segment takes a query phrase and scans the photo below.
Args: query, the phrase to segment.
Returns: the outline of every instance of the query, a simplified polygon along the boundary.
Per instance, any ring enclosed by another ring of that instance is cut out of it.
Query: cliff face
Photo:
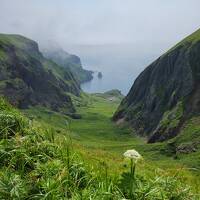
[[[52,60],[53,61],[58,64],[71,71],[73,75],[78,82],[80,84],[84,82],[90,81],[93,78],[92,73],[94,72],[87,70],[83,69],[80,58],[78,56],[74,55],[72,55],[59,48],[53,47],[55,48],[49,49],[45,49],[42,51],[45,57]]]
[[[143,71],[136,80],[128,94],[122,102],[114,116],[114,120],[126,121],[135,129],[138,134],[148,137],[148,141],[151,142],[163,141],[176,136],[185,122],[192,116],[200,114],[200,29],[193,34],[182,41],[154,62]]]
[[[74,112],[75,110],[70,97],[67,93],[72,93],[78,96],[80,91],[80,89],[73,76],[70,72],[43,57],[41,53],[39,52],[37,43],[24,37],[17,35],[10,35],[0,34],[0,94],[7,97],[8,100],[13,104],[21,108],[25,108],[31,105],[41,105],[49,107],[57,111],[62,110],[65,112]]]

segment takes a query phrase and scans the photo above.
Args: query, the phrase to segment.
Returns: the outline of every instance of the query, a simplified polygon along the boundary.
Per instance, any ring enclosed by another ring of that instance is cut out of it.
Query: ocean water
[[[89,93],[93,93],[100,92],[100,93],[108,91],[113,89],[117,89],[121,91],[124,95],[126,95],[131,87],[136,77],[136,76],[135,72],[130,70],[127,73],[126,71],[127,69],[122,70],[121,71],[119,65],[116,69],[109,66],[108,69],[104,70],[106,69],[99,68],[99,71],[101,71],[103,75],[103,77],[102,78],[98,78],[98,73],[96,70],[93,75],[93,79],[90,81],[82,84],[81,86],[82,90]],[[92,68],[91,66],[90,70]]]
[[[138,75],[152,62],[159,56],[159,50],[156,54],[149,50],[143,51],[145,50],[140,50],[131,45],[128,46],[124,45],[123,46],[119,45],[102,45],[100,46],[81,46],[71,47],[66,51],[72,52],[80,57],[82,62],[83,68],[88,69],[94,71],[93,78],[90,82],[82,83],[81,87],[84,91],[90,93],[105,92],[109,90],[116,89],[120,90],[125,96],[130,89]],[[98,72],[102,72],[103,77],[100,80],[98,77]]]

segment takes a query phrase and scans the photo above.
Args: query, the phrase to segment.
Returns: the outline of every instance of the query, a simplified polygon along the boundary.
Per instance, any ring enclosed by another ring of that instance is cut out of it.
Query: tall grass
[[[191,193],[190,188],[182,183],[177,174],[171,178],[160,173],[156,173],[153,179],[148,178],[139,173],[138,167],[138,173],[134,173],[134,177],[130,174],[134,172],[126,170],[121,174],[109,174],[108,166],[106,162],[99,162],[98,166],[98,170],[83,160],[73,148],[73,145],[69,137],[63,137],[57,141],[54,129],[43,130],[35,126],[31,123],[16,110],[9,106],[4,100],[0,99],[0,128],[0,183],[0,199],[10,200],[15,198],[20,200],[27,199],[62,200],[66,199],[79,200],[118,200],[122,199],[161,200],[169,199],[178,200],[187,200],[198,199],[198,197]],[[134,187],[130,189],[129,185],[134,179]]]

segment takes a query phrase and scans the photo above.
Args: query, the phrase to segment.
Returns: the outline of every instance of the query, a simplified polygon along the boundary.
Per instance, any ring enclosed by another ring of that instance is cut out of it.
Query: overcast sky
[[[38,41],[49,40],[53,40],[65,44],[113,44],[140,43],[143,48],[145,44],[151,44],[155,43],[163,45],[171,45],[178,41],[195,30],[200,27],[200,0],[0,0],[0,32],[7,33],[15,33],[24,35],[32,38]]]

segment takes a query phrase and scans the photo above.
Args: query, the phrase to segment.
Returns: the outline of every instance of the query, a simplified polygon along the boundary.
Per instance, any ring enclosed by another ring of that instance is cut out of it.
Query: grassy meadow
[[[83,94],[81,99],[74,97],[74,101],[76,105],[77,111],[82,117],[79,119],[72,119],[61,114],[52,112],[39,107],[30,109],[25,111],[26,115],[33,118],[33,121],[39,122],[44,127],[52,129],[56,132],[57,141],[62,140],[63,135],[69,137],[74,150],[80,155],[82,159],[95,169],[98,171],[102,163],[106,163],[108,173],[112,176],[116,176],[116,174],[120,174],[128,170],[128,165],[126,160],[124,159],[123,154],[127,149],[136,149],[143,157],[143,161],[139,162],[137,168],[137,173],[149,179],[153,179],[158,176],[172,177],[177,176],[179,180],[183,181],[184,184],[189,185],[194,193],[198,193],[200,189],[199,185],[200,183],[199,178],[200,172],[197,166],[193,167],[193,162],[191,162],[193,155],[188,155],[187,155],[180,159],[175,158],[175,156],[169,155],[164,150],[167,144],[166,143],[146,144],[145,138],[140,138],[134,134],[134,132],[127,126],[119,126],[112,122],[111,118],[120,102],[120,98],[116,98],[113,102],[106,96],[95,94],[89,95]],[[191,159],[187,158],[190,156]]]
[[[76,106],[78,114],[71,118],[61,113],[54,112],[41,107],[33,107],[22,112],[14,108],[1,98],[0,105],[0,199],[5,200],[25,200],[30,199],[55,200],[59,199],[63,200],[67,199],[74,200],[138,200],[191,200],[199,200],[199,172],[197,168],[193,169],[180,159],[175,159],[164,152],[165,143],[147,145],[144,139],[137,137],[131,129],[125,126],[122,127],[113,123],[111,118],[120,101],[120,98],[115,98],[111,101],[106,95],[94,94],[91,95],[83,94],[82,98],[72,97]],[[142,157],[135,151],[126,152],[126,159],[123,155],[125,151],[130,149],[136,149]]]

